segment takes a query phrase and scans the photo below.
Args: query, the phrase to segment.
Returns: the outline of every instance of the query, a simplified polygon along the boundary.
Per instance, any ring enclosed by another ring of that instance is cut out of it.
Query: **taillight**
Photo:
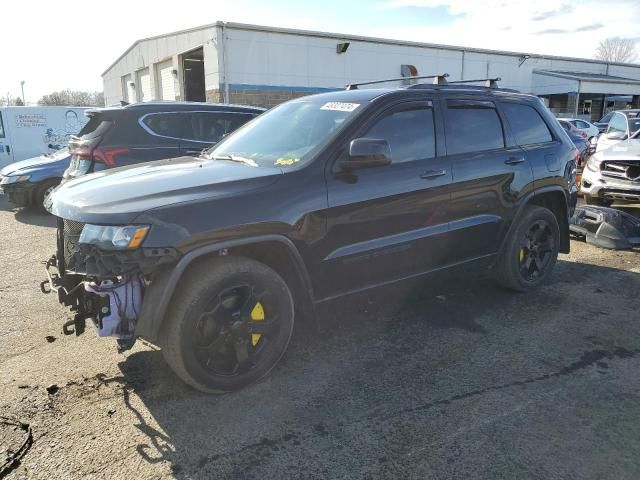
[[[129,148],[120,148],[104,149],[96,148],[93,152],[93,156],[96,161],[100,161],[104,163],[109,167],[116,167],[115,157],[118,155],[125,154],[129,152]]]

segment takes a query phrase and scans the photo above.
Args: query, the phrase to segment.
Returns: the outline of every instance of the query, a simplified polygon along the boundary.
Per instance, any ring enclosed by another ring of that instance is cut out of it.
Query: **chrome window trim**
[[[257,117],[259,114],[252,112],[241,112],[221,110],[206,110],[204,111],[198,110],[192,111],[175,111],[169,112],[165,111],[161,112],[152,112],[145,114],[138,119],[138,124],[148,133],[153,136],[180,141],[188,141],[207,144],[217,143],[215,142],[210,142],[199,140],[191,139],[184,137],[182,138],[164,135],[158,133],[152,130],[144,121],[147,117],[155,115],[180,114],[205,113],[216,114],[234,114],[247,115],[253,117],[250,119]]]

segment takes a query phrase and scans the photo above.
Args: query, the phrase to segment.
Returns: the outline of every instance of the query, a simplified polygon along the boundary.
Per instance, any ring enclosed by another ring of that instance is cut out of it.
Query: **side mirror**
[[[340,166],[343,170],[348,171],[365,168],[369,168],[387,165],[391,163],[391,150],[388,142],[382,139],[364,138],[359,138],[351,141],[349,148],[348,158],[341,161]]]

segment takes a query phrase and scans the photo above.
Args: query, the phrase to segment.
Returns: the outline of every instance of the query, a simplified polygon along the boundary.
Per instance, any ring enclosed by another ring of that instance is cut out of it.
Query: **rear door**
[[[197,112],[189,112],[184,114],[185,123],[180,144],[180,149],[183,155],[198,155],[202,150],[210,147],[235,130],[256,116],[255,114],[244,113],[240,112],[218,111],[201,111]]]
[[[446,209],[451,181],[451,171],[447,160],[440,156],[438,138],[442,139],[439,118],[432,99],[427,97],[422,101],[402,102],[386,108],[368,121],[351,139],[364,137],[388,140],[391,150],[392,163],[385,166],[354,171],[352,175],[344,175],[334,164],[328,175],[328,205],[327,232],[322,249],[323,257],[317,277],[319,295],[324,297],[411,276],[436,268],[442,264],[442,251],[445,247],[448,228]],[[337,161],[349,150],[347,142]]]
[[[509,136],[498,106],[493,98],[453,96],[442,99],[445,123],[446,148],[453,174],[452,193],[449,208],[451,240],[448,251],[448,263],[457,263],[485,257],[497,252],[503,237],[515,213],[516,205],[532,182],[533,178],[532,170],[523,150],[509,142]]]

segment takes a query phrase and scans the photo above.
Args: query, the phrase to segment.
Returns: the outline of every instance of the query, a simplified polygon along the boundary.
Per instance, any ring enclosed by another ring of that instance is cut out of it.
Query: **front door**
[[[453,172],[452,195],[450,206],[450,241],[448,252],[448,261],[453,264],[486,257],[497,252],[505,232],[514,215],[517,202],[532,184],[533,174],[525,153],[519,146],[508,143],[504,124],[493,99],[451,97],[443,100],[447,149]]]
[[[354,171],[349,175],[343,175],[337,166],[340,156],[328,174],[328,202],[327,231],[322,248],[323,254],[319,270],[318,298],[324,298],[347,291],[352,291],[421,273],[439,265],[448,230],[448,220],[445,209],[450,194],[451,170],[447,160],[439,156],[439,115],[430,99],[418,102],[403,102],[387,108],[372,118],[353,138],[367,137],[386,140],[390,144],[392,164]],[[347,144],[342,155],[347,155]]]

